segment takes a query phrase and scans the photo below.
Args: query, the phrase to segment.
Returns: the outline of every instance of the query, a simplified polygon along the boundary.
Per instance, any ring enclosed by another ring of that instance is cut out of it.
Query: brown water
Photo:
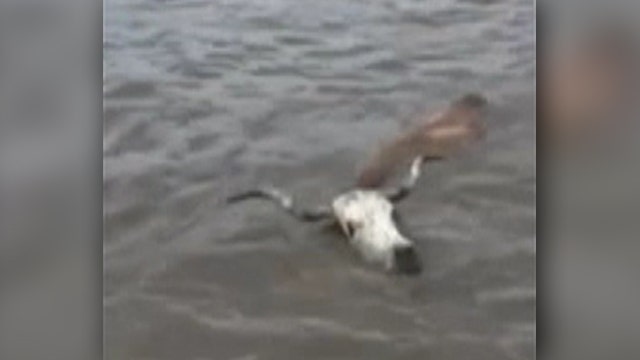
[[[535,37],[533,1],[287,0],[195,1],[109,0],[105,1],[104,64],[104,265],[105,347],[107,359],[535,359],[535,242]],[[303,202],[320,202],[352,185],[356,170],[379,140],[392,136],[417,112],[438,107],[467,91],[482,91],[491,101],[488,139],[464,157],[428,167],[415,192],[399,209],[408,233],[416,242],[426,267],[422,276],[410,278],[390,276],[365,266],[343,246],[341,237],[320,226],[296,223],[267,204],[252,203],[223,207],[222,199],[233,191],[262,182],[276,183],[298,194]]]

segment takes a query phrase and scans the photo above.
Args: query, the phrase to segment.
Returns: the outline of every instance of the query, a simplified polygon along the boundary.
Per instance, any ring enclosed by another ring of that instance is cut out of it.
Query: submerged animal
[[[487,103],[481,95],[468,94],[450,105],[447,109],[431,117],[428,121],[410,132],[399,137],[382,148],[363,170],[355,188],[337,196],[328,204],[319,207],[307,208],[299,206],[290,194],[273,186],[266,186],[239,193],[228,198],[228,204],[255,198],[269,199],[296,218],[308,222],[334,219],[339,224],[351,247],[355,249],[366,262],[380,265],[387,271],[405,274],[416,274],[421,272],[422,265],[413,242],[399,231],[394,220],[394,205],[407,197],[411,192],[421,174],[421,169],[425,161],[442,158],[484,134],[484,129],[478,122],[482,110]],[[406,161],[408,156],[411,162],[409,172],[399,184],[390,188],[380,188],[394,164]]]

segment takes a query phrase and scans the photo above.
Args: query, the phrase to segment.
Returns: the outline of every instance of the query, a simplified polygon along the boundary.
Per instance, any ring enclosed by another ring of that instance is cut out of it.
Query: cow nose
[[[422,265],[419,258],[418,254],[412,246],[402,246],[400,247],[395,247],[393,250],[394,267],[397,272],[401,274],[412,275],[416,275],[422,272]]]

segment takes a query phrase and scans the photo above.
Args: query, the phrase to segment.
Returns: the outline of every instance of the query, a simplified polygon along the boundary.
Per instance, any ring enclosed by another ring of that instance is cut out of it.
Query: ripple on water
[[[286,358],[413,359],[417,358],[534,359],[535,329],[535,135],[533,102],[535,66],[533,7],[528,0],[365,1],[257,0],[221,1],[109,1],[105,19],[104,104],[105,304],[106,358],[186,359],[191,358],[241,359]],[[378,143],[404,128],[399,121],[441,105],[471,89],[485,92],[499,111],[488,119],[490,137],[469,156],[427,167],[416,192],[398,208],[425,264],[425,272],[416,278],[395,278],[363,265],[345,244],[339,232],[293,221],[266,202],[251,202],[228,208],[221,204],[228,193],[263,183],[274,183],[291,190],[304,203],[322,202],[353,183],[357,170]]]

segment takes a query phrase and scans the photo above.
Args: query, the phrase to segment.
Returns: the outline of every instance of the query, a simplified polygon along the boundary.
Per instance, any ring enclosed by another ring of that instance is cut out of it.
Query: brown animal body
[[[359,174],[357,186],[361,188],[374,188],[382,186],[390,175],[400,166],[420,155],[426,161],[444,158],[455,153],[469,144],[483,137],[485,133],[485,125],[480,121],[488,102],[481,94],[467,94],[452,103],[445,109],[421,121],[419,125],[404,133],[382,146],[374,155]]]

